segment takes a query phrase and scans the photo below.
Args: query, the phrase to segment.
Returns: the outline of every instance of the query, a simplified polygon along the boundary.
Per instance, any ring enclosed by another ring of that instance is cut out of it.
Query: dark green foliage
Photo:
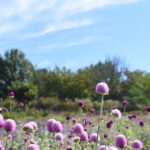
[[[69,103],[74,102],[76,98],[83,99],[91,99],[95,104],[99,97],[95,92],[95,87],[97,83],[102,81],[107,82],[110,88],[110,92],[108,96],[105,96],[105,100],[110,99],[122,101],[126,98],[129,100],[130,106],[134,106],[134,109],[138,108],[137,105],[148,105],[150,97],[149,93],[150,89],[150,75],[139,70],[133,71],[129,71],[125,65],[121,63],[120,59],[116,58],[112,59],[107,59],[103,62],[99,61],[97,64],[77,70],[75,73],[65,67],[61,69],[57,66],[54,70],[40,69],[34,69],[33,65],[25,58],[25,54],[23,52],[16,49],[12,49],[11,51],[6,51],[5,55],[4,57],[0,56],[0,98],[4,98],[8,97],[10,91],[14,90],[17,101],[28,101],[33,100],[36,96],[40,105],[36,106],[44,108],[50,104],[54,105],[53,100],[49,97],[58,97],[61,106],[57,105],[56,109],[62,109],[59,107],[66,107],[62,105],[63,101],[69,108]],[[70,101],[66,101],[67,98]],[[132,109],[132,107],[127,107]]]
[[[23,82],[15,81],[17,82],[12,82],[11,88],[15,91],[15,97],[18,101],[22,102],[23,101],[34,100],[32,99],[36,98],[37,94],[37,87],[30,82]]]

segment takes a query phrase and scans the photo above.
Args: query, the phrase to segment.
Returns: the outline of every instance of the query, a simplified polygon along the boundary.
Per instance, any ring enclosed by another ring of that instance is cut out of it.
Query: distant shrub
[[[40,99],[36,99],[30,102],[29,105],[30,107],[40,109],[38,110],[43,109],[52,110],[53,109],[60,104],[60,100],[56,97],[52,97],[48,98],[47,96],[47,98],[41,97]]]
[[[31,83],[30,82],[26,83],[27,82],[23,82],[15,81],[17,82],[13,82],[12,85],[11,90],[12,88],[15,93],[15,97],[17,100],[18,101],[27,101],[25,100],[29,101],[33,99],[37,96],[37,87]]]

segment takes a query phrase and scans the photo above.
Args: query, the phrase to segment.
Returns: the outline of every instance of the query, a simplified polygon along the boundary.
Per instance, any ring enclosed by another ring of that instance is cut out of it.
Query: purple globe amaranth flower
[[[68,114],[66,117],[67,122],[68,121],[70,120],[70,116]]]
[[[57,121],[54,119],[49,119],[47,122],[47,128],[49,132],[54,132],[53,129],[53,124]]]
[[[104,138],[107,139],[108,137],[108,133],[104,133]]]
[[[5,122],[3,117],[0,113],[0,127],[1,129],[4,125],[4,121]]]
[[[95,109],[93,107],[90,111],[92,114],[95,113]]]
[[[134,140],[132,143],[132,148],[138,150],[142,148],[143,146],[142,142],[139,140]]]
[[[146,109],[147,112],[150,112],[150,106],[147,106]]]
[[[26,123],[23,128],[24,131],[29,132],[33,132],[37,131],[38,128],[36,122],[33,121],[29,121],[31,122]]]
[[[58,133],[56,134],[55,135],[55,139],[61,141],[64,139],[64,135],[62,133]]]
[[[0,143],[0,150],[4,150],[3,144],[2,146]]]
[[[96,87],[96,93],[106,95],[109,93],[109,89],[108,85],[104,82],[101,82],[97,84]]]
[[[24,140],[25,144],[27,142],[29,138],[27,137],[25,137]]]
[[[13,136],[12,135],[8,135],[8,139],[11,140],[13,139]]]
[[[12,132],[16,130],[16,125],[15,121],[11,119],[7,119],[4,124],[4,129],[8,132]]]
[[[85,117],[82,121],[82,124],[85,128],[87,126],[88,122],[86,118]]]
[[[33,126],[34,130],[35,131],[39,130],[38,129],[37,123],[34,121],[30,121],[29,123]]]
[[[107,122],[106,126],[109,130],[111,128],[113,124],[113,120],[111,120]]]
[[[95,142],[100,141],[100,137],[101,136],[97,135],[97,133],[92,133],[90,136],[90,142]]]
[[[63,141],[60,141],[59,146],[59,148],[65,148],[65,145]]]
[[[39,146],[35,144],[30,144],[27,148],[27,150],[40,150]]]
[[[130,127],[127,125],[124,127],[127,129]]]
[[[30,139],[30,144],[36,144],[36,142],[32,139]]]
[[[80,140],[81,141],[88,141],[88,135],[86,131],[83,131],[83,132],[79,134]]]
[[[73,131],[69,131],[68,137],[71,138],[73,137]]]
[[[117,148],[123,148],[127,146],[127,140],[125,136],[126,135],[121,134],[119,135],[117,135],[115,139],[115,144]]]
[[[141,120],[139,123],[139,124],[142,128],[144,125],[144,120]]]
[[[137,114],[132,114],[132,118],[136,119],[137,118]]]
[[[11,98],[14,98],[15,96],[14,92],[12,90],[9,95]]]
[[[76,123],[76,118],[72,118],[72,123]]]
[[[128,105],[128,101],[126,99],[125,101],[124,99],[123,104],[124,107]]]
[[[22,102],[20,102],[19,105],[19,107],[23,108],[24,107],[24,103]]]
[[[134,117],[132,115],[128,115],[128,119],[132,119]]]
[[[53,127],[52,127],[54,132],[62,132],[63,130],[63,124],[62,126],[61,122],[57,121],[55,121],[53,125]]]
[[[84,106],[84,102],[80,100],[78,103],[78,105],[79,107],[83,107]]]
[[[84,129],[83,125],[82,125],[78,123],[74,125],[72,129],[73,129],[73,132],[78,133],[80,133],[84,131]]]
[[[117,109],[113,109],[111,112],[111,115],[114,116],[119,120],[120,120],[122,116],[121,111]]]
[[[117,109],[117,106],[115,105],[114,104],[113,109]]]

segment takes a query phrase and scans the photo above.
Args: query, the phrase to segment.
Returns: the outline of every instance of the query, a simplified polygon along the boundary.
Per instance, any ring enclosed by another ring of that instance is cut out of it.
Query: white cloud
[[[2,24],[4,25],[0,25],[0,34],[2,34],[6,33],[10,31],[14,28],[12,24]]]
[[[64,30],[72,29],[81,27],[86,26],[88,26],[94,24],[95,21],[94,20],[86,19],[82,19],[84,20],[71,21],[67,21],[59,22],[47,25],[47,28],[46,26],[44,30],[43,28],[43,31],[30,34],[25,35],[24,37],[26,38],[33,37],[37,37],[42,36],[46,34],[59,31]]]
[[[104,38],[102,39],[101,39],[97,37],[94,37],[90,36],[88,37],[80,38],[79,40],[73,41],[69,41],[66,43],[57,43],[49,44],[45,44],[41,46],[38,46],[38,49],[42,52],[52,52],[52,51],[57,49],[58,50],[63,49],[61,48],[66,48],[70,47],[79,46],[83,45],[88,44],[99,42],[105,40]]]
[[[4,1],[0,3],[0,11],[1,9],[0,18],[0,22],[12,24],[15,26],[17,24],[19,30],[27,28],[31,25],[36,25],[40,24],[39,28],[36,28],[33,32],[34,36],[38,36],[40,35],[58,31],[63,30],[76,28],[78,27],[91,25],[91,24],[95,22],[92,22],[93,18],[87,18],[87,20],[81,18],[77,20],[72,20],[71,16],[73,15],[77,15],[80,13],[90,11],[94,9],[102,8],[107,6],[110,5],[118,5],[137,2],[136,1],[138,0],[60,0],[43,0],[45,1],[39,0],[7,0],[9,1]],[[5,33],[9,31],[14,29],[8,26],[7,26],[3,28],[3,32],[1,28],[1,33]],[[30,30],[31,35],[32,34],[32,30]]]
[[[68,16],[76,14],[82,12],[84,12],[99,8],[102,8],[109,5],[119,5],[123,4],[132,3],[136,2],[138,0],[68,0],[68,1],[66,0],[59,8],[59,10],[57,14],[57,15],[59,18]]]

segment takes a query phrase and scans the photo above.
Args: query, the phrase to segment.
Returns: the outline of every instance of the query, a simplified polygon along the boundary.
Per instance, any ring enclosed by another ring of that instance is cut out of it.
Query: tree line
[[[120,59],[116,58],[107,58],[104,62],[100,61],[96,64],[93,64],[82,69],[78,69],[75,73],[65,67],[61,69],[58,67],[52,70],[44,69],[36,69],[30,61],[26,58],[24,53],[17,49],[12,49],[5,52],[4,56],[0,55],[0,98],[4,99],[8,97],[10,91],[15,91],[15,96],[18,101],[24,101],[28,102],[34,99],[38,99],[42,97],[57,97],[62,102],[66,99],[71,99],[72,101],[77,98],[81,99],[88,98],[94,101],[99,99],[95,92],[95,87],[97,83],[102,81],[107,82],[110,88],[110,94],[105,99],[110,99],[122,101],[127,98],[131,103],[138,104],[142,104],[146,105],[150,104],[150,73],[145,72],[141,70],[130,71],[126,65],[122,64]]]

